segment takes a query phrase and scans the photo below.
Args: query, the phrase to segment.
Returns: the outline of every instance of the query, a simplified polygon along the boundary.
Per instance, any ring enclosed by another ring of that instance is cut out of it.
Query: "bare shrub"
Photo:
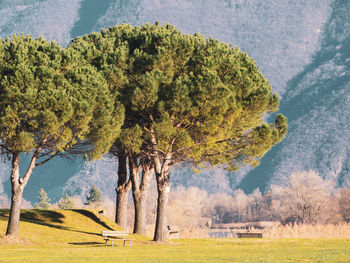
[[[297,224],[291,225],[291,224],[283,226],[284,225],[280,225],[270,228],[265,228],[263,231],[263,236],[267,238],[350,238],[350,224],[343,223],[341,224],[312,224],[314,225],[306,224]]]
[[[282,187],[276,185],[272,185],[269,191],[264,196],[264,198],[263,209],[268,219],[272,220],[273,221],[280,221],[280,222],[285,220],[291,216],[291,212],[289,208],[290,204],[290,196],[291,194],[288,188]]]
[[[71,198],[74,204],[74,207],[77,209],[81,209],[85,208],[85,206],[81,198],[81,196],[77,195],[73,196]]]
[[[262,207],[263,199],[262,195],[257,188],[252,194],[247,195],[240,189],[236,190],[233,196],[223,193],[217,193],[209,196],[206,191],[196,187],[192,187],[187,189],[183,187],[179,187],[171,192],[169,204],[169,224],[177,225],[183,229],[189,229],[197,227],[203,228],[207,228],[214,224],[222,224],[234,222],[245,222],[262,220],[264,215]]]
[[[242,189],[237,189],[239,190],[234,191],[233,196],[224,193],[220,193],[210,196],[205,215],[212,218],[214,224],[237,222],[241,222],[258,221],[264,219],[264,215],[262,207],[263,199],[261,192],[257,188],[253,193],[249,195],[245,194]]]
[[[9,208],[10,206],[10,202],[7,196],[8,195],[2,194],[0,194],[0,208]]]
[[[234,198],[231,196],[224,193],[218,193],[210,196],[204,208],[204,216],[207,217],[212,218],[212,223],[216,224],[230,222],[232,221],[235,215],[233,212],[237,210],[235,206]]]
[[[333,182],[322,179],[318,174],[313,171],[304,172],[295,173],[290,176],[287,187],[271,186],[270,199],[268,203],[265,203],[265,209],[270,215],[272,217],[279,220],[284,224],[293,223],[303,223],[310,224],[327,222],[331,215],[329,211],[331,209],[332,205],[331,199],[334,186]]]
[[[21,208],[22,209],[32,209],[33,207],[30,201],[25,200],[27,199],[22,199]]]
[[[248,221],[253,221],[253,222],[265,220],[267,218],[264,218],[264,211],[262,206],[263,204],[263,197],[259,189],[257,187],[250,196],[250,200],[249,205],[250,210],[248,211],[249,216]]]
[[[103,215],[110,219],[114,221],[115,217],[115,201],[111,200],[110,198],[105,196],[103,200],[103,203],[101,207],[102,207],[103,211]]]
[[[243,192],[243,190],[239,189],[234,192],[233,205],[233,207],[235,211],[233,218],[234,219],[230,221],[232,222],[243,222],[248,220],[249,216],[249,207],[251,199],[250,197]],[[222,222],[224,223],[228,223],[229,221],[225,221],[227,222]]]
[[[345,187],[341,189],[340,190],[340,196],[338,201],[339,203],[339,211],[344,221],[349,222],[350,222],[350,189]]]
[[[234,201],[233,199],[235,211],[232,211],[235,215],[232,222],[252,222],[262,220],[264,220],[262,207],[263,199],[262,195],[259,189],[257,188],[252,193],[248,195],[244,193],[240,188],[234,192]]]
[[[169,205],[169,225],[175,225],[181,228],[188,228],[200,226],[202,215],[202,211],[207,200],[208,196],[207,192],[196,187],[190,187],[188,190],[183,187],[178,187],[170,194]]]

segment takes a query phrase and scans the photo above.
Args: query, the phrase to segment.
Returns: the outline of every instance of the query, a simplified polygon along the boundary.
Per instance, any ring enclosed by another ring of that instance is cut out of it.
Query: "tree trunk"
[[[8,236],[14,236],[18,235],[19,231],[20,210],[24,185],[21,185],[21,180],[19,176],[19,153],[13,153],[12,158],[11,184],[12,187],[11,192],[12,190],[11,204],[9,220],[8,222],[6,234]]]
[[[170,191],[170,182],[169,178],[170,174],[169,167],[168,167],[161,173],[163,174],[156,174],[158,194],[157,205],[157,214],[155,232],[154,237],[154,241],[166,241],[168,237],[167,213],[169,195]]]
[[[134,204],[135,209],[134,228],[134,233],[141,234],[146,234],[146,220],[148,195],[149,187],[151,179],[154,169],[151,160],[143,161],[142,168],[142,174],[141,185],[139,182],[139,169],[135,169],[135,173],[132,173],[132,185]]]
[[[168,236],[167,214],[168,202],[170,190],[170,166],[172,163],[172,147],[175,141],[176,137],[172,139],[167,152],[164,157],[161,157],[157,148],[158,143],[157,142],[156,133],[152,127],[150,130],[150,139],[152,144],[153,152],[153,157],[154,167],[156,175],[158,195],[157,204],[157,213],[155,230],[154,237],[153,241],[166,241]]]
[[[35,167],[41,165],[45,163],[53,157],[51,157],[46,160],[36,164],[36,160],[42,149],[42,145],[44,145],[46,141],[46,138],[41,141],[41,146],[38,147],[33,154],[31,160],[25,173],[23,177],[20,177],[19,165],[20,163],[20,152],[12,152],[12,160],[11,183],[11,193],[12,191],[10,214],[6,234],[8,236],[14,236],[18,235],[19,231],[20,211],[21,204],[22,200],[23,191]]]
[[[19,231],[20,211],[23,191],[19,188],[15,189],[13,189],[12,194],[11,202],[10,215],[7,227],[6,235],[9,236],[14,236],[18,235]]]
[[[134,231],[132,232],[139,234],[146,234],[146,209],[147,199],[143,196],[142,196],[140,192],[137,193],[133,192],[134,202],[135,212]]]
[[[117,192],[116,205],[116,215],[115,222],[125,230],[126,230],[127,226],[127,221],[128,223],[127,217],[128,213],[127,208],[128,210],[128,196],[130,188],[129,189],[125,188],[118,189],[117,187],[116,192]]]
[[[116,202],[116,211],[115,222],[119,225],[125,230],[126,230],[127,224],[127,218],[128,212],[127,214],[128,200],[128,195],[131,188],[131,182],[127,177],[127,159],[126,155],[120,154],[120,156],[118,156],[118,185],[116,188],[116,195],[117,193]]]

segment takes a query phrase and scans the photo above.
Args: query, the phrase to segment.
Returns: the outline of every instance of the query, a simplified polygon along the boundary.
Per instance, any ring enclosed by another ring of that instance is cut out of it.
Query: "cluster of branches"
[[[87,154],[92,158],[96,158],[107,152],[119,134],[121,126],[124,120],[124,108],[116,100],[116,94],[111,92],[104,78],[96,69],[83,59],[80,53],[71,48],[63,49],[57,44],[53,42],[49,43],[41,38],[33,40],[31,36],[15,36],[4,40],[0,39],[0,152],[11,160],[12,168],[10,178],[12,190],[10,215],[6,235],[17,235],[23,191],[34,169],[46,163],[58,155]],[[31,157],[23,175],[20,174],[20,158],[24,153]]]
[[[15,37],[2,42],[0,50],[5,62],[0,68],[2,113],[0,120],[0,130],[3,148],[12,156],[13,171],[11,177],[13,188],[12,205],[17,203],[16,191],[22,192],[32,170],[62,152],[70,154],[88,152],[90,157],[98,157],[107,151],[118,159],[117,212],[115,221],[123,227],[126,225],[127,197],[131,188],[134,197],[135,215],[134,233],[145,233],[145,197],[148,193],[150,178],[155,173],[158,188],[157,216],[154,240],[161,241],[167,239],[167,222],[166,218],[170,188],[170,167],[176,163],[190,162],[196,165],[212,165],[223,164],[229,169],[237,169],[244,164],[257,165],[259,160],[270,148],[284,137],[287,131],[287,121],[283,115],[277,115],[275,123],[269,124],[262,120],[265,114],[276,111],[279,104],[278,95],[273,93],[270,85],[253,60],[246,53],[211,38],[207,39],[199,35],[184,35],[171,25],[161,25],[157,24],[134,27],[126,24],[74,39],[67,49],[63,50],[53,43],[49,44],[42,40],[33,40],[29,37]],[[25,176],[20,178],[17,170],[20,152],[32,152],[32,161]],[[19,220],[19,213],[10,217]],[[7,233],[16,233],[9,227]],[[44,161],[36,162],[46,156]]]
[[[252,194],[246,194],[240,189],[236,190],[232,196],[225,193],[219,193],[209,196],[205,190],[194,188],[185,189],[181,187],[172,192],[169,209],[171,215],[181,215],[171,217],[172,223],[184,228],[195,227],[205,227],[204,222],[210,222],[214,224],[223,224],[241,222],[275,221],[284,224],[334,224],[342,222],[350,222],[350,189],[349,185],[337,188],[335,184],[330,180],[326,180],[313,171],[293,173],[287,181],[285,186],[272,185],[264,195],[257,188]]]

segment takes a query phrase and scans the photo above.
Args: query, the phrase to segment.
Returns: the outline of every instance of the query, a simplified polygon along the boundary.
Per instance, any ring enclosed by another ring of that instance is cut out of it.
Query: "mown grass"
[[[102,229],[120,229],[117,225],[105,218],[100,218],[94,211],[80,210],[71,211],[55,210],[25,210],[20,225],[20,232],[23,239],[17,244],[9,244],[4,238],[0,239],[0,262],[22,263],[61,262],[75,263],[86,262],[153,262],[172,262],[176,263],[189,262],[350,262],[350,239],[344,239],[217,239],[182,239],[160,244],[151,241],[149,237],[139,236],[133,236],[133,247],[123,247],[121,242],[117,241],[114,247],[105,247],[103,239],[100,235]],[[8,212],[0,209],[0,235],[5,234]]]

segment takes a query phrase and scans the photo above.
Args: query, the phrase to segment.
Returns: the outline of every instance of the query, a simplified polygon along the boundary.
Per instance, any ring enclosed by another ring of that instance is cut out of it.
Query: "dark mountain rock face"
[[[272,183],[283,183],[290,173],[313,169],[325,178],[331,179],[340,185],[350,178],[350,41],[350,2],[345,0],[333,2],[332,9],[332,14],[325,26],[320,50],[313,55],[312,62],[301,72],[288,82],[287,90],[279,110],[289,118],[289,133],[285,140],[266,155],[263,159],[260,166],[248,173],[239,186],[249,191],[253,190],[255,184],[262,188],[266,188]]]
[[[235,174],[231,174],[219,168],[206,170],[199,174],[194,174],[192,169],[184,166],[176,169],[173,174],[173,185],[198,186],[211,192],[222,191],[229,192],[238,186],[249,193],[258,186],[262,190],[268,188],[271,183],[283,183],[292,172],[313,169],[324,177],[334,179],[339,185],[350,178],[350,21],[350,2],[346,0],[315,0],[301,1],[279,0],[202,0],[166,0],[162,1],[144,0],[93,1],[87,0],[0,0],[0,37],[5,37],[15,33],[31,34],[35,37],[43,35],[46,39],[54,40],[65,46],[74,37],[126,22],[135,25],[158,21],[172,23],[185,33],[200,33],[240,47],[256,60],[262,71],[270,81],[273,87],[282,97],[280,111],[289,118],[289,133],[283,142],[273,148],[262,160],[261,164],[253,170],[246,168]],[[39,190],[42,186],[53,200],[60,198],[62,191],[84,195],[84,191],[94,182],[108,195],[114,199],[114,189],[108,182],[115,181],[116,164],[111,160],[105,159],[87,164],[79,160],[74,161],[54,160],[36,171],[24,194],[25,198],[34,201]],[[0,199],[3,192],[9,193],[9,163],[0,164]]]

